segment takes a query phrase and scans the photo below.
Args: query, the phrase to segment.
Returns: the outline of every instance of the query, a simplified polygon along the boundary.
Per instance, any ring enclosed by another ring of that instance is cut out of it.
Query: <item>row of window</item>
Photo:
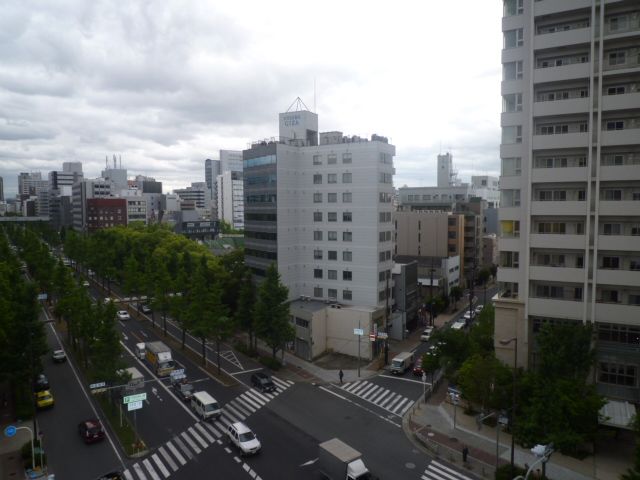
[[[421,194],[423,195],[416,194],[412,195],[412,194],[407,195],[407,202],[418,202],[422,201],[443,200],[466,200],[467,196],[463,194],[444,194]]]
[[[245,248],[245,257],[253,257],[276,261],[277,259],[277,252],[271,252],[267,251],[248,248]]]
[[[263,194],[257,194],[247,195],[245,199],[246,203],[249,204],[266,203],[273,204],[277,203],[277,193],[265,193]]]
[[[587,166],[587,157],[583,155],[576,155],[572,156],[549,156],[535,158],[533,168],[578,168]],[[604,166],[611,166],[634,165],[640,164],[640,153],[631,152],[616,154],[606,154],[601,156],[601,164]],[[501,176],[520,176],[522,172],[521,166],[522,162],[521,157],[507,157],[501,159]],[[428,199],[424,197],[431,197],[423,195],[423,200]]]
[[[352,192],[342,192],[342,203],[352,203]],[[326,198],[328,203],[337,203],[338,195],[339,194],[331,192],[332,193],[328,193]],[[313,203],[323,203],[323,193],[319,192],[315,192],[313,195]]]
[[[341,155],[343,165],[344,164],[352,164],[352,153],[346,152]],[[337,164],[337,154],[327,154],[326,160],[328,165]],[[315,154],[313,157],[313,165],[323,165],[323,155],[319,154]]]
[[[327,260],[332,261],[338,261],[338,251],[334,250],[327,250]],[[349,262],[353,261],[353,252],[346,250],[342,252],[342,261]],[[315,248],[314,253],[314,260],[323,260],[324,251]]]
[[[338,298],[338,293],[337,289],[328,288],[327,291],[327,298],[335,300],[339,299]],[[314,298],[324,298],[324,291],[322,287],[314,287]],[[352,300],[352,291],[347,289],[342,291],[342,300]]]
[[[598,382],[631,387],[635,387],[637,384],[637,367],[633,365],[629,365],[606,362],[599,362]]]
[[[338,280],[338,270],[327,269],[327,280]],[[342,271],[342,281],[353,281],[353,272],[346,270]],[[314,279],[324,279],[324,270],[320,268],[314,268]]]
[[[338,174],[334,173],[330,173],[326,175],[328,184],[333,184],[337,183],[338,178]],[[344,172],[346,173],[342,173],[342,183],[352,183],[352,173]],[[313,184],[323,184],[323,174],[313,174]]]
[[[267,156],[257,157],[252,159],[248,159],[244,160],[244,168],[247,168],[272,164],[276,164],[276,155],[265,155]]]

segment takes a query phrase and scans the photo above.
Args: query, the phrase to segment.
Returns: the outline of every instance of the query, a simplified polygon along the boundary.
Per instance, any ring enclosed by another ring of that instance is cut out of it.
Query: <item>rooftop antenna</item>
[[[117,168],[116,160],[116,156],[117,155],[113,154],[113,167],[114,169]]]
[[[108,168],[108,155],[105,155],[105,168]]]
[[[120,169],[122,169],[121,158],[121,154],[119,154],[119,161]]]
[[[317,112],[316,97],[316,80],[314,76],[314,112]]]
[[[309,109],[299,96],[294,101],[286,111],[285,113],[300,111],[304,110],[309,111]]]

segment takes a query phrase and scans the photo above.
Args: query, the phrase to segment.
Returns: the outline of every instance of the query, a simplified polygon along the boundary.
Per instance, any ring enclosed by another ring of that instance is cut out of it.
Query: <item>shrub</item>
[[[264,365],[269,368],[275,371],[279,370],[282,366],[279,360],[275,359],[272,357],[260,357],[259,361]]]

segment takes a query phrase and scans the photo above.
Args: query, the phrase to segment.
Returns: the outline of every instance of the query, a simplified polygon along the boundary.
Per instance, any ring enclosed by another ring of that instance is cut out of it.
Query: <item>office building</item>
[[[42,177],[40,172],[33,172],[31,173],[23,172],[18,175],[18,196],[24,196],[35,195],[36,186],[36,182],[42,181]]]
[[[48,175],[50,191],[49,200],[49,212],[50,222],[54,228],[69,227],[73,225],[72,199],[72,190],[73,184],[83,179],[82,162],[64,162],[62,171],[50,171]]]
[[[100,229],[112,227],[120,225],[127,226],[127,199],[121,198],[88,198],[86,201],[86,209],[87,231],[90,233]]]
[[[87,225],[87,200],[94,198],[106,198],[111,196],[111,183],[103,178],[97,179],[83,179],[74,184],[72,188],[72,196],[73,228],[77,231],[86,231]],[[126,220],[126,205],[124,214]]]
[[[640,402],[638,345],[640,336],[640,6],[637,1],[555,0],[527,1],[505,0],[502,27],[504,39],[502,95],[503,99],[501,156],[500,253],[498,276],[500,291],[496,297],[495,344],[498,357],[512,364],[514,342],[505,347],[497,340],[517,337],[519,367],[535,364],[535,336],[542,323],[580,322],[593,324],[597,359],[595,377],[599,392],[609,398]]]
[[[205,181],[209,203],[208,208],[211,209],[212,218],[217,219],[218,215],[217,198],[218,200],[217,187],[217,178],[221,173],[221,164],[220,160],[206,159],[205,162]]]
[[[177,194],[183,202],[193,202],[194,208],[203,209],[207,208],[207,199],[209,195],[206,182],[192,182],[191,186],[181,189],[175,189],[173,193]]]
[[[242,151],[228,150],[220,150],[219,154],[220,158],[220,174],[221,174],[227,171],[242,171],[243,167],[243,156]]]
[[[244,188],[243,175],[242,171],[235,171],[227,170],[217,177],[217,193],[218,197],[217,201],[218,215],[218,219],[226,221],[235,230],[244,230]]]

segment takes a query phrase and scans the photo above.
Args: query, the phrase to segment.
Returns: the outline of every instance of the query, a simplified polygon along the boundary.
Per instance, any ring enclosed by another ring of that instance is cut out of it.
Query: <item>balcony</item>
[[[585,201],[532,201],[531,206],[531,215],[544,215],[548,216],[559,215],[566,215],[579,216],[586,215],[587,211],[587,206]]]
[[[503,236],[498,238],[498,245],[499,251],[518,251],[522,248],[522,243],[519,237],[507,237]]]
[[[603,130],[601,133],[601,146],[637,145],[640,137],[640,128],[628,128],[630,129],[618,130]]]
[[[570,268],[558,266],[559,267],[545,266],[530,266],[529,272],[529,276],[531,280],[551,281],[573,283],[580,283],[584,282],[584,269],[578,268]]]
[[[531,315],[558,318],[566,318],[570,319],[581,320],[583,316],[583,302],[581,301],[564,300],[548,298],[538,298],[530,297],[528,304],[528,314]]]
[[[552,48],[572,46],[572,45],[585,44],[590,43],[591,37],[591,27],[585,28],[577,28],[565,31],[543,34],[539,34],[534,37],[534,50],[540,50]]]
[[[538,101],[533,104],[533,114],[535,117],[546,116],[554,116],[581,113],[588,113],[589,109],[589,97],[577,98],[563,100],[549,101]]]
[[[561,12],[566,12],[574,10],[591,8],[591,0],[566,0],[559,2],[556,0],[543,0],[533,3],[535,16],[548,15]]]
[[[629,320],[640,318],[640,306],[634,305],[627,305],[619,303],[604,303],[596,302],[595,311],[595,321],[598,322],[613,323],[611,322],[620,323],[629,323]],[[629,319],[626,322],[625,319]]]
[[[533,79],[534,83],[544,83],[580,79],[589,78],[591,65],[588,61],[584,63],[577,63],[555,67],[539,68],[534,69]]]
[[[602,110],[605,111],[619,110],[636,109],[640,109],[640,93],[627,93],[629,94],[611,95],[606,95],[602,97]]]
[[[596,279],[598,284],[616,285],[634,287],[640,287],[640,271],[613,269],[607,269],[599,268],[597,271],[597,275]]]
[[[564,168],[533,168],[531,177],[533,183],[539,182],[543,183],[562,182],[568,182],[587,181],[588,177],[588,167],[566,167]]]
[[[588,133],[579,132],[577,133],[570,133],[554,135],[534,135],[533,137],[532,146],[534,150],[551,149],[574,148],[587,147],[589,144],[589,137]]]
[[[508,207],[503,207],[501,206],[499,210],[499,219],[504,220],[521,220],[522,214],[522,209],[520,206]]]
[[[599,211],[600,215],[617,216],[638,216],[640,213],[640,201],[627,200],[617,201],[607,201],[601,200],[599,204]]]
[[[522,272],[517,268],[498,267],[498,277],[501,282],[508,282],[517,283],[522,280]]]
[[[564,234],[530,234],[530,246],[534,248],[546,248],[569,249],[585,249],[586,235]]]
[[[624,251],[640,251],[640,236],[622,235],[598,235],[598,250]]]
[[[638,178],[638,172],[640,168],[640,165],[618,165],[614,166],[606,165],[601,165],[600,170],[600,181],[611,181],[626,180]]]

